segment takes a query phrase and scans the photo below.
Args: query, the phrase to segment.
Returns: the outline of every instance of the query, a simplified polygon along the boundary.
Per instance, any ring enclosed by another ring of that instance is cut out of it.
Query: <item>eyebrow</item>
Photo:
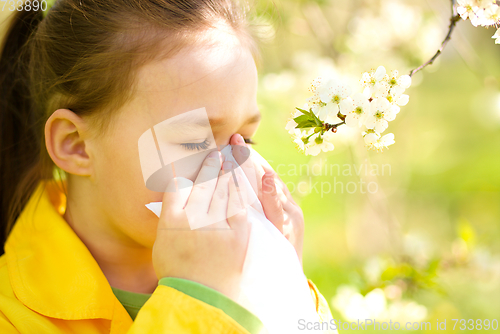
[[[219,118],[213,119],[215,118],[209,118],[210,126],[213,128],[221,127],[227,124],[226,118]],[[251,124],[256,123],[260,121],[262,116],[259,110],[257,112],[248,118],[247,119],[244,124]]]
[[[181,117],[172,122],[167,125],[166,124],[167,128],[171,128],[170,131],[175,132],[187,132],[196,131],[196,127],[200,130],[207,128],[207,119],[203,118],[193,119],[189,117]],[[218,128],[222,127],[228,124],[227,119],[225,118],[209,118],[208,121],[211,129]],[[252,124],[260,121],[262,116],[258,109],[257,112],[248,118],[244,124]]]

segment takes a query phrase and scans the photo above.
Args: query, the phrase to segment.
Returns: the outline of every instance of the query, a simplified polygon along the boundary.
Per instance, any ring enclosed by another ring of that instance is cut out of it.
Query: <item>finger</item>
[[[247,224],[247,213],[245,205],[242,200],[242,190],[239,185],[242,183],[241,176],[236,175],[236,180],[234,180],[234,177],[229,178],[229,193],[227,215],[228,216],[227,221],[231,229],[239,230],[244,229]]]
[[[221,166],[221,159],[219,151],[212,151],[205,159],[194,183],[194,185],[190,195],[185,209],[191,213],[207,214],[210,204],[210,200],[216,187],[218,177]]]
[[[208,228],[213,229],[223,228],[228,229],[229,227],[227,220],[228,201],[229,199],[229,181],[232,176],[230,170],[234,168],[233,163],[226,160],[223,165],[223,170],[220,171],[216,188],[212,197],[209,210],[208,212],[207,219],[214,222]]]
[[[230,144],[232,147],[233,155],[235,158],[238,164],[241,165],[249,158],[250,154],[250,150],[247,145],[244,141],[243,137],[240,134],[237,133],[233,134],[230,140]]]
[[[285,193],[288,189],[282,180],[278,177],[276,173],[273,173],[273,178],[276,188],[278,196],[282,204],[283,208],[283,210],[287,211],[292,210],[297,207],[298,207],[298,205],[293,199],[290,193],[288,191],[288,197]],[[265,173],[271,173],[269,171]]]
[[[294,204],[296,204],[296,203],[288,188],[271,166],[267,163],[268,164],[262,165],[262,166],[266,174],[267,173],[272,173],[275,181],[278,185],[281,190],[285,195],[289,201],[290,201]]]
[[[259,179],[259,183],[260,187],[262,187],[261,182],[263,176],[267,171],[271,171],[275,173],[274,170],[268,162],[256,151],[251,147],[250,146],[251,155],[251,159],[256,166]],[[259,200],[263,201],[262,200],[262,193],[260,190],[259,195]]]
[[[187,226],[174,226],[174,224],[179,224],[181,221],[185,223],[186,219],[173,219],[184,215],[184,209],[193,185],[192,181],[183,177],[178,177],[170,180],[168,183],[162,199],[162,210],[160,214],[160,220],[164,228],[178,228],[189,227],[189,224],[184,224]]]
[[[274,179],[274,174],[266,172],[263,177],[262,182],[262,205],[266,216],[281,233],[283,233],[284,215],[283,209],[282,202],[278,193]]]
[[[251,153],[249,146],[245,143],[243,137],[237,133],[232,136],[230,141],[232,148],[232,153],[236,161],[245,174],[251,185],[254,191],[259,196],[261,192],[261,186],[260,181],[265,171],[256,163],[252,160]]]

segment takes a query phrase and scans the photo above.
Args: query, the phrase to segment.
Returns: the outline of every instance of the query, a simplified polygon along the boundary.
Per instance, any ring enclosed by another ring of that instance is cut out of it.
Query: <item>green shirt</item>
[[[169,277],[164,277],[159,280],[158,284],[168,286],[199,300],[220,309],[235,320],[243,327],[251,333],[257,333],[264,327],[259,318],[249,311],[223,294],[202,284],[185,279]],[[136,293],[119,289],[111,286],[114,294],[127,311],[134,321],[140,309],[147,301],[152,294]]]

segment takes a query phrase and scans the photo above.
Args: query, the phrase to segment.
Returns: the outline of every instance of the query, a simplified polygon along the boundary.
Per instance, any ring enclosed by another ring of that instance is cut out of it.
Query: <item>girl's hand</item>
[[[230,172],[224,174],[220,167],[221,161],[220,152],[214,152],[216,156],[206,158],[190,193],[184,190],[173,192],[165,191],[163,199],[163,206],[158,225],[156,240],[153,249],[153,264],[158,278],[167,277],[175,277],[187,279],[203,284],[220,292],[233,299],[237,298],[242,270],[247,248],[250,230],[250,225],[247,221],[246,209],[240,204],[237,188]],[[205,221],[222,214],[225,218],[228,211],[235,212],[239,212],[225,220],[199,229],[191,230],[186,213],[189,212],[189,219],[199,219]],[[193,183],[186,179],[178,178],[177,182]],[[175,180],[171,180],[168,187],[175,187]],[[223,164],[226,169],[231,168],[229,161]],[[202,183],[196,183],[200,180],[210,180]],[[191,214],[196,212],[196,218]]]
[[[246,164],[242,166],[251,166],[242,168],[248,176],[253,174],[246,172],[246,168],[253,168],[257,177],[258,197],[262,204],[266,216],[283,234],[293,245],[302,265],[302,257],[304,226],[304,220],[303,213],[300,207],[293,199],[287,187],[267,161],[254,151],[251,157],[253,157],[252,164]],[[233,147],[233,154],[237,162],[241,165],[247,158],[245,154],[248,150],[238,150]],[[238,145],[243,146],[248,148],[241,135],[235,133],[230,140],[230,144],[234,146]]]

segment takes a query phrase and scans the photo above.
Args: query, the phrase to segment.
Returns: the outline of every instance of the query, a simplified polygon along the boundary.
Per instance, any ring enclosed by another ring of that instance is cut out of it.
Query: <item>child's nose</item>
[[[246,144],[244,141],[243,137],[238,133],[234,133],[228,137],[220,138],[215,138],[216,144],[219,150],[228,145],[241,145],[246,146]]]

